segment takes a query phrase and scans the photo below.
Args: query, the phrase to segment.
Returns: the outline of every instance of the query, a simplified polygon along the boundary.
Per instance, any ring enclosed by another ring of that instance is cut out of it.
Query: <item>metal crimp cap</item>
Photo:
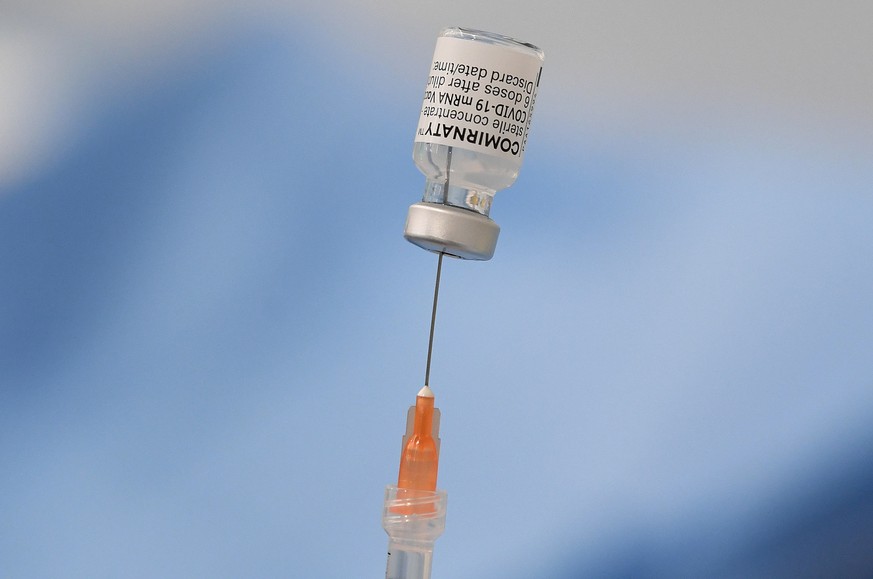
[[[434,252],[441,252],[464,259],[475,260],[490,260],[494,253],[500,229],[498,225],[488,217],[475,212],[447,205],[424,202],[420,202],[410,206],[404,231],[404,237],[413,244]]]

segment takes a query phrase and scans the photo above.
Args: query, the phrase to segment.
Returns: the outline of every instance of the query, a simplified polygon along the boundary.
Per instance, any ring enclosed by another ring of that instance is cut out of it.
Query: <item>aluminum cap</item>
[[[420,202],[410,206],[404,231],[404,237],[413,244],[434,252],[441,252],[465,259],[476,260],[490,260],[495,250],[500,228],[493,220],[476,212],[442,204]]]

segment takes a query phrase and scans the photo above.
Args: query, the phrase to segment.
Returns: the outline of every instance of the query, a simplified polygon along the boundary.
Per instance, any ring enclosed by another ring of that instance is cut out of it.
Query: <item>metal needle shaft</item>
[[[440,251],[438,258],[437,268],[432,311],[428,344],[426,367],[424,385],[429,387],[429,380],[431,364],[433,344],[434,333],[436,316],[442,264],[444,253]]]
[[[436,316],[442,263],[443,262],[444,252],[439,252],[438,257],[435,286],[428,344],[424,386],[429,386],[429,380],[432,356],[433,342]],[[442,204],[448,204],[448,199],[451,176],[451,170],[453,147],[449,146],[447,150],[446,175],[446,181],[443,187],[443,195]]]

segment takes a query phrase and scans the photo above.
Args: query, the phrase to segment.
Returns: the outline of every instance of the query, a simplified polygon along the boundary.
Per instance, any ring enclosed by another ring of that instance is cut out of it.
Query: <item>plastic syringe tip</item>
[[[434,410],[434,397],[431,389],[427,385],[417,393],[412,433],[405,442],[402,450],[398,480],[398,488],[431,491],[436,490],[439,454],[433,426]]]

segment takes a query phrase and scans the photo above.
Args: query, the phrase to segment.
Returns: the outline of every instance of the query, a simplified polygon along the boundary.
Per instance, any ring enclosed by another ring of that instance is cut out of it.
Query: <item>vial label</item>
[[[425,90],[415,141],[453,146],[521,161],[524,151],[531,120],[542,63],[539,58],[502,46],[449,37],[439,37],[437,41],[432,64]]]

